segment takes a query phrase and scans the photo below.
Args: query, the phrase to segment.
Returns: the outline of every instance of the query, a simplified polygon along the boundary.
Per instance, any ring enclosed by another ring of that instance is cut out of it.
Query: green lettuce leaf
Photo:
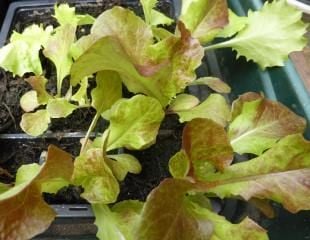
[[[61,93],[62,82],[65,77],[69,75],[71,66],[73,62],[70,52],[71,46],[75,40],[75,35],[76,27],[72,25],[67,24],[56,29],[54,35],[49,39],[43,52],[43,54],[55,64],[57,73],[57,96],[60,97]]]
[[[188,123],[187,123],[183,131],[182,146],[191,162],[193,174],[196,178],[203,179],[205,175],[209,172],[214,172],[211,166],[213,166],[218,170],[222,171],[230,165],[233,159],[233,150],[229,142],[229,139],[224,128],[220,125],[211,120],[207,119],[195,119]]]
[[[73,43],[70,48],[70,55],[74,58],[72,59],[77,60],[88,48],[98,40],[98,36],[96,36],[91,34],[89,35],[83,36]]]
[[[137,16],[131,11],[127,9],[120,7],[115,7],[110,10],[103,12],[96,20],[93,25],[91,29],[91,34],[98,36],[100,38],[107,36],[112,36],[116,38],[133,61],[133,64],[138,66],[146,64],[149,62],[149,58],[147,55],[147,47],[153,43],[153,37],[151,27],[146,24],[141,18]]]
[[[109,71],[102,71],[97,73],[96,82],[97,86],[93,89],[91,93],[92,99],[92,105],[100,114],[109,109],[110,109],[113,104],[122,97],[122,85],[121,80],[117,72]]]
[[[238,224],[233,224],[226,220],[224,217],[212,212],[209,210],[204,208],[204,209],[198,207],[197,211],[199,210],[209,221],[213,223],[214,231],[212,236],[209,240],[247,240],[251,239],[256,240],[267,240],[269,239],[265,229],[264,229],[258,225],[248,217],[244,219]]]
[[[135,232],[131,230],[135,228],[136,228],[140,220],[142,209],[144,205],[144,203],[136,200],[127,200],[115,204],[112,208],[112,211],[116,214],[117,220],[123,224],[120,224],[120,228],[126,237],[126,240],[134,240],[136,239]]]
[[[227,84],[218,78],[214,77],[202,77],[192,82],[190,85],[205,85],[212,89],[213,90],[219,93],[230,93],[231,89]]]
[[[247,21],[247,26],[240,31],[236,36],[228,41],[206,47],[205,50],[227,47],[231,47],[237,51],[237,57],[241,56],[245,56],[248,60],[252,60],[257,63],[263,69],[274,66],[283,66],[286,59],[288,59],[288,54],[294,51],[300,51],[306,46],[307,42],[306,38],[303,36],[307,31],[307,25],[301,20],[302,12],[291,6],[284,0],[270,2],[266,2],[260,11],[249,11]]]
[[[229,11],[229,23],[228,25],[224,27],[224,29],[217,34],[217,37],[226,38],[231,37],[246,27],[247,23],[247,17],[242,17],[238,16],[233,12],[230,9]]]
[[[48,40],[53,30],[52,26],[48,26],[45,30],[43,27],[36,25],[32,25],[26,28],[22,33],[13,32],[10,39],[10,43],[0,49],[0,66],[6,70],[11,72],[15,75],[22,76],[26,73],[34,73],[37,75],[42,75],[42,68],[39,56],[39,52],[42,46],[45,47]]]
[[[228,134],[234,151],[240,154],[245,153],[251,153],[259,155],[264,151],[274,145],[276,141],[283,137],[291,134],[300,133],[304,131],[306,123],[304,119],[298,116],[286,107],[280,103],[265,99],[257,93],[246,93],[238,98],[233,104],[232,116],[233,120],[229,127]]]
[[[64,118],[68,116],[75,110],[78,108],[77,106],[68,102],[69,101],[63,98],[50,99],[47,105],[46,109],[48,113],[51,118]]]
[[[129,99],[122,99],[120,100],[112,106],[110,116],[110,125],[108,129],[109,133],[107,143],[107,151],[125,146],[128,149],[141,149],[146,148],[154,143],[161,123],[164,117],[164,112],[160,104],[156,99],[142,95],[137,95]]]
[[[146,23],[153,26],[162,25],[169,25],[173,23],[173,19],[170,18],[159,12],[154,9],[156,7],[157,1],[158,0],[141,0],[140,2],[143,8],[145,19]]]
[[[230,118],[230,110],[228,105],[224,97],[218,94],[211,94],[207,99],[197,106],[188,110],[176,111],[176,114],[178,114],[180,118],[179,121],[182,122],[187,122],[192,120],[196,118],[206,118],[210,119],[223,126],[226,126],[228,121]]]
[[[187,0],[183,0],[181,14],[179,18],[191,32],[194,37],[199,39],[201,43],[207,43],[213,40],[216,36],[228,23],[228,11],[227,2],[224,0],[193,0],[195,1]]]
[[[175,99],[172,100],[169,106],[168,111],[176,112],[190,109],[198,105],[199,103],[199,99],[196,97],[192,95],[188,94],[178,94]]]
[[[48,81],[44,76],[32,76],[24,80],[29,83],[33,89],[34,90],[36,91],[37,95],[37,102],[42,105],[47,104],[48,100],[52,98],[52,97],[46,90],[46,85]]]
[[[191,166],[190,165],[190,160],[187,155],[185,151],[182,148],[182,150],[178,152],[173,156],[170,158],[169,163],[169,171],[171,175],[175,178],[183,178],[187,176],[189,172]]]
[[[25,113],[22,115],[22,119],[20,123],[20,127],[21,127],[23,131],[32,136],[38,136],[44,133],[47,129],[50,122],[51,122],[50,117],[47,110],[39,110],[33,113]]]
[[[215,182],[217,186],[208,190],[222,198],[227,197],[239,196],[246,200],[253,198],[264,199],[269,199],[282,204],[288,210],[294,213],[301,210],[310,210],[309,184],[307,184],[310,174],[310,142],[305,140],[300,134],[295,135],[289,135],[281,140],[270,149],[260,156],[249,161],[241,163],[235,164],[225,169],[223,173],[218,173],[206,175],[206,179],[210,182]]]
[[[89,100],[87,95],[88,81],[88,77],[85,77],[80,83],[80,87],[76,93],[71,97],[71,100],[74,101],[78,102],[79,106],[84,106],[89,104]]]
[[[73,165],[71,156],[65,152],[53,146],[49,146],[46,162],[40,168],[39,166],[29,172],[20,169],[17,174],[18,183],[14,186],[0,195],[0,226],[1,231],[0,235],[2,239],[30,239],[36,235],[46,230],[54,219],[56,214],[52,208],[46,203],[44,201],[40,193],[45,190],[43,186],[56,178],[60,178],[69,181],[73,170]],[[34,173],[31,176],[30,173]]]
[[[125,201],[115,204],[111,210],[107,205],[99,204],[93,204],[92,206],[96,219],[95,224],[98,228],[97,237],[101,240],[106,240],[110,239],[117,240],[135,240],[134,234],[132,231],[139,219],[141,210],[143,206],[143,203],[138,201],[128,200],[130,201]]]
[[[116,217],[114,213],[110,210],[108,206],[103,204],[92,204],[92,208],[96,219],[94,223],[97,226],[98,230],[97,235],[96,235],[99,240],[106,240],[110,239],[117,240],[128,240],[124,235],[121,230],[120,227],[120,223],[118,222]]]
[[[30,112],[34,110],[38,107],[40,106],[40,105],[37,98],[37,92],[33,90],[31,90],[22,95],[22,97],[20,99],[20,105],[22,109],[26,112]]]
[[[57,6],[56,4],[54,7],[55,13],[54,17],[58,22],[61,25],[67,25],[65,24],[74,25],[80,25],[93,24],[93,23],[95,20],[96,19],[87,14],[85,15],[81,15],[75,14],[75,9],[74,7],[70,8],[68,4],[61,4]]]
[[[75,159],[74,166],[74,170],[72,180],[75,185],[80,185],[84,188],[84,192],[80,195],[84,198],[90,203],[94,204],[98,203],[107,204],[115,202],[119,193],[119,184],[106,162],[101,149],[92,148],[84,152]]]
[[[107,164],[108,164],[112,171],[114,175],[119,181],[123,181],[128,173],[138,174],[140,173],[142,169],[141,165],[137,159],[133,156],[129,154],[119,154],[115,155],[108,155],[106,159],[105,159]]]
[[[143,240],[163,240],[161,239],[170,240],[192,240],[209,239],[212,234],[213,227],[211,222],[198,212],[193,209],[192,204],[186,196],[186,193],[194,188],[192,183],[188,181],[179,179],[166,179],[156,188],[150,193],[143,208],[140,221],[136,233],[136,239]]]

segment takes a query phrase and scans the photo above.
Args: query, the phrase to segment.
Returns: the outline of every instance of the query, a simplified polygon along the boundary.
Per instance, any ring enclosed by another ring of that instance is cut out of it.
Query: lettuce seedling
[[[10,39],[10,43],[0,49],[0,66],[16,75],[22,76],[26,73],[33,73],[35,75],[25,79],[31,86],[33,90],[26,92],[22,97],[20,101],[22,109],[26,112],[22,117],[20,125],[23,130],[30,135],[37,136],[46,131],[52,118],[61,118],[66,117],[72,113],[76,108],[88,106],[88,101],[86,95],[87,82],[83,79],[80,89],[75,95],[71,96],[71,86],[66,96],[61,96],[62,84],[65,77],[69,74],[71,66],[73,62],[71,54],[71,47],[75,40],[75,33],[78,25],[86,24],[90,24],[94,21],[93,17],[86,15],[75,15],[75,9],[63,4],[55,7],[55,17],[60,26],[54,28],[51,26],[44,28],[38,25],[33,25],[25,29],[21,34],[14,32]],[[46,87],[48,80],[44,77],[39,54],[43,47],[44,56],[52,61],[56,67],[57,84],[56,85],[57,92],[55,96],[47,92]],[[41,106],[46,106],[46,109],[41,109],[34,111]],[[73,104],[69,101],[77,101],[79,105]]]
[[[222,216],[213,211],[211,201],[213,197],[228,198],[235,198],[250,201],[270,216],[274,215],[271,201],[282,204],[287,210],[293,213],[310,209],[308,180],[310,175],[310,142],[304,139],[301,134],[305,128],[305,121],[280,104],[266,99],[254,93],[249,93],[242,96],[233,103],[232,118],[227,130],[222,126],[210,119],[197,118],[187,123],[183,131],[182,150],[172,157],[169,163],[169,170],[174,178],[166,179],[148,195],[145,203],[136,201],[126,201],[115,204],[110,210],[106,205],[94,204],[93,209],[96,216],[96,224],[98,228],[98,239],[105,239],[152,240],[225,239],[257,239],[268,239],[267,232],[247,216],[239,223],[232,224]],[[241,135],[247,136],[251,131],[260,131],[254,138],[245,138],[246,146],[244,152],[249,153],[253,152],[252,148],[258,149],[256,157],[247,161],[233,164],[234,153],[240,152],[239,147],[234,144],[234,136],[229,133],[237,131]],[[240,119],[246,119],[252,124],[244,124],[252,127],[245,130],[244,125],[239,123]],[[273,134],[263,129],[271,124],[275,130]],[[265,144],[268,139],[270,144]],[[262,120],[263,125],[258,124]],[[270,111],[275,114],[269,115]]]

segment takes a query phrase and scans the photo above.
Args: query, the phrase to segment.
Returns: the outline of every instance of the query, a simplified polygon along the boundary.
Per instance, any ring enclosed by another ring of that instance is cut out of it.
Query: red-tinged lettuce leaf
[[[213,40],[216,36],[228,23],[228,9],[226,0],[196,0],[194,1],[184,0],[182,6],[181,16],[178,18],[185,24],[186,28],[190,30],[193,36],[194,37],[199,39],[201,43],[207,43]]]
[[[44,133],[48,128],[49,123],[51,122],[50,117],[47,111],[48,110],[39,110],[33,113],[25,113],[22,115],[22,119],[20,123],[20,126],[24,132],[25,132],[29,135],[34,136],[38,136]]]
[[[192,82],[190,85],[206,85],[213,90],[219,93],[230,93],[231,89],[227,84],[218,78],[214,77],[202,77]]]
[[[305,140],[302,136],[298,135],[289,135],[281,140],[262,155],[256,158],[246,162],[235,164],[225,169],[223,173],[209,174],[206,178],[210,182],[214,182],[217,186],[208,190],[222,198],[227,197],[239,196],[247,200],[252,198],[265,199],[269,199],[281,203],[285,208],[291,212],[297,212],[301,210],[310,210],[310,197],[309,193],[310,189],[309,181],[310,175],[310,142]]]
[[[269,200],[263,199],[261,199],[253,198],[249,200],[249,203],[255,207],[263,213],[266,217],[270,218],[274,218],[275,216],[275,212]]]
[[[125,201],[115,204],[111,210],[107,205],[99,204],[93,204],[92,206],[96,219],[95,224],[98,229],[97,235],[98,239],[103,240],[113,239],[114,240],[135,240],[133,229],[135,228],[140,218],[140,213],[143,207],[143,203],[138,201],[128,200],[130,201]]]
[[[126,147],[128,149],[141,149],[146,148],[154,143],[161,123],[164,117],[164,112],[159,102],[154,98],[142,95],[137,95],[129,99],[121,99],[112,106],[110,113],[110,125],[108,129],[109,133],[107,143],[107,151],[122,147]]]
[[[186,110],[190,109],[198,105],[199,103],[199,99],[196,97],[192,95],[188,94],[180,94],[176,96],[176,98],[172,100],[169,106],[168,111],[174,112]]]
[[[48,100],[52,98],[52,97],[46,90],[46,85],[48,81],[44,76],[32,76],[24,80],[27,82],[31,85],[32,89],[36,91],[37,95],[37,102],[42,105],[43,104],[47,104]]]
[[[56,28],[54,35],[49,39],[43,52],[43,54],[55,64],[57,73],[57,94],[60,98],[61,92],[62,82],[65,77],[69,75],[71,66],[73,62],[72,57],[70,53],[71,46],[75,40],[75,35],[76,27],[72,25],[69,24]]]
[[[62,179],[69,182],[73,169],[73,165],[71,156],[65,152],[53,146],[49,146],[48,153],[46,161],[43,166],[30,172],[35,173],[35,174],[31,176],[25,170],[16,174],[19,179],[19,183],[14,186],[0,195],[0,239],[30,239],[36,235],[46,230],[54,219],[56,215],[53,209],[46,203],[44,201],[40,193],[45,190],[44,185],[46,186],[55,179]]]
[[[193,108],[187,110],[177,111],[176,114],[178,114],[180,118],[179,121],[182,122],[187,122],[192,120],[196,118],[205,118],[210,119],[223,126],[226,126],[228,121],[230,118],[230,108],[227,103],[224,97],[218,94],[211,94],[208,98],[197,106]]]
[[[55,14],[53,17],[57,20],[60,25],[67,25],[65,24],[74,25],[83,25],[92,24],[95,20],[96,19],[87,14],[85,15],[81,15],[75,14],[75,8],[73,7],[69,7],[69,5],[67,4],[60,4],[59,6],[55,5],[54,10],[55,10]]]
[[[307,24],[302,21],[302,12],[294,7],[289,5],[286,0],[279,0],[270,2],[266,1],[262,9],[258,11],[248,11],[247,26],[242,29],[235,37],[227,41],[206,47],[205,50],[227,47],[231,47],[237,51],[237,57],[241,56],[245,56],[248,60],[252,60],[257,63],[263,69],[274,66],[283,66],[286,59],[287,61],[289,53],[296,51],[301,51],[307,44],[307,38],[303,36],[307,31]]]
[[[54,219],[56,215],[53,209],[50,208],[48,204],[43,201],[40,190],[35,184],[17,186],[1,194],[0,199],[0,239],[15,239],[19,240],[26,239],[30,239],[36,235],[45,231],[49,226]]]
[[[46,110],[51,118],[64,118],[68,116],[75,110],[79,107],[75,105],[70,103],[69,101],[64,98],[56,98],[54,99],[50,99],[47,104]]]
[[[22,95],[22,97],[20,99],[20,106],[23,110],[23,111],[27,112],[31,112],[33,111],[40,106],[40,105],[37,98],[37,92],[33,90],[31,90]]]
[[[22,76],[26,73],[34,73],[38,75],[42,74],[42,68],[39,56],[39,52],[42,46],[46,47],[46,43],[50,37],[53,29],[50,25],[45,29],[37,25],[33,25],[28,27],[21,33],[13,32],[13,33],[10,39],[10,43],[0,49],[0,66],[6,70],[11,72],[15,75]]]
[[[214,167],[218,170],[222,171],[232,163],[233,157],[233,150],[229,142],[229,140],[225,130],[223,127],[211,120],[207,119],[195,119],[188,123],[183,130],[182,147],[185,151],[191,163],[192,168],[190,174],[199,179],[204,179],[204,176],[210,172],[214,172]]]
[[[124,83],[131,92],[138,93],[142,93],[157,98],[165,107],[175,95],[180,92],[191,82],[196,79],[195,70],[201,63],[201,60],[204,54],[198,40],[192,38],[190,34],[181,23],[178,24],[181,34],[180,38],[173,35],[162,41],[155,43],[151,28],[129,10],[126,10],[119,7],[115,7],[101,15],[96,21],[92,29],[92,37],[85,38],[81,44],[83,49],[87,49],[83,54],[74,47],[74,54],[80,58],[73,65],[71,71],[71,82],[74,86],[84,77],[99,71],[110,70],[118,72]],[[92,45],[87,48],[88,43]]]
[[[140,75],[132,63],[130,58],[126,54],[122,46],[118,43],[117,39],[109,36],[100,39],[88,49],[85,53],[80,56],[76,62],[72,65],[71,72],[71,84],[74,86],[82,80],[85,77],[97,72],[108,70],[117,72],[122,78],[122,79],[130,91],[135,92],[140,92],[156,98],[163,104],[167,104],[168,99],[162,95],[155,85],[155,82]],[[126,77],[124,80],[124,75]]]
[[[265,99],[261,96],[255,93],[248,93],[243,95],[233,103],[233,107],[232,114],[233,120],[229,127],[228,134],[234,151],[240,154],[245,153],[251,153],[259,155],[267,149],[271,147],[281,138],[290,134],[301,133],[304,131],[307,122],[302,118],[298,116],[286,107],[280,103]]]
[[[120,7],[115,7],[110,10],[103,12],[96,20],[93,25],[91,29],[91,33],[99,38],[107,36],[112,36],[116,38],[122,46],[127,54],[132,60],[133,65],[138,66],[148,65],[149,63],[147,53],[147,49],[149,45],[153,44],[153,37],[151,27],[146,24],[141,18],[137,16],[131,10]]]
[[[96,87],[92,90],[91,94],[92,98],[92,105],[96,110],[100,114],[109,109],[110,109],[113,104],[122,97],[122,83],[120,78],[117,72],[109,71],[102,71],[97,73],[96,80]]]
[[[115,202],[120,191],[118,182],[105,160],[103,155],[103,151],[99,149],[92,148],[88,150],[83,152],[80,156],[75,159],[74,166],[74,172],[72,178],[73,183],[76,185],[80,185],[84,188],[84,192],[80,195],[84,198],[89,202],[94,204],[98,203],[103,204],[107,204]]]
[[[136,239],[143,240],[191,240],[209,239],[212,234],[213,227],[211,222],[204,216],[195,210],[190,200],[186,197],[186,193],[194,189],[194,185],[188,181],[184,180],[170,179],[166,179],[156,188],[150,193],[143,208],[141,215],[141,219],[136,230]]]

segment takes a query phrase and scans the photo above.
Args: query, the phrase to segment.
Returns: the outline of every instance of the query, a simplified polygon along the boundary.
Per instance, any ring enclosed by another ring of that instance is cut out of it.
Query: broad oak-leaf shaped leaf
[[[264,98],[258,94],[250,92],[240,96],[237,100],[233,102],[232,117],[233,120],[229,127],[228,134],[234,151],[240,154],[247,153],[251,153],[259,155],[267,149],[274,145],[279,139],[288,135],[298,133],[302,133],[304,130],[307,122],[302,118],[298,116],[286,107],[280,103],[269,100]]]
[[[190,201],[186,198],[186,193],[194,189],[194,185],[189,181],[178,179],[165,179],[161,184],[150,193],[143,208],[141,215],[141,219],[136,230],[136,239],[143,240],[176,240],[174,239],[183,240],[194,240],[209,239],[212,234],[213,227],[211,222],[194,210]]]
[[[190,122],[186,124],[185,128],[183,130],[182,143],[182,147],[185,151],[191,163],[191,169],[189,173],[190,174],[199,179],[203,178],[209,171],[214,172],[211,166],[214,166],[216,170],[224,171],[224,169],[230,165],[233,159],[233,150],[229,142],[229,139],[224,128],[220,125],[211,120],[207,119],[195,119]]]
[[[253,198],[264,199],[269,199],[282,204],[289,211],[295,213],[301,210],[310,210],[310,187],[309,183],[310,173],[310,142],[305,140],[299,133],[295,135],[290,135],[282,139],[270,149],[260,156],[251,160],[245,162],[232,165],[226,168],[223,173],[208,174],[205,178],[209,184],[213,183],[217,186],[208,190],[210,192],[222,198],[238,196],[246,200]]]
[[[56,178],[61,178],[69,182],[73,169],[73,165],[71,156],[65,152],[53,146],[49,146],[48,153],[46,161],[42,167],[39,167],[39,170],[36,175],[22,177],[23,181],[6,191],[0,195],[0,239],[10,239],[19,240],[30,239],[36,235],[46,230],[54,219],[56,215],[54,211],[42,198],[41,193],[44,189],[43,186]],[[19,173],[17,173],[18,178]]]
[[[181,15],[179,18],[191,32],[193,37],[198,38],[201,43],[207,43],[213,40],[218,33],[228,24],[228,9],[226,0],[197,0],[193,1],[187,0],[182,0],[182,6]]]

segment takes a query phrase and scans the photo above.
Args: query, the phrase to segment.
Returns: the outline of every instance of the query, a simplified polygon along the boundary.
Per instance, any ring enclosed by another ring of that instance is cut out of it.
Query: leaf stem
[[[61,97],[61,86],[62,88],[61,84],[62,86],[62,81],[60,79],[60,75],[61,74],[57,73],[57,93],[56,97]]]
[[[80,155],[85,149],[85,147],[86,147],[91,133],[95,127],[101,115],[101,112],[99,111],[97,111],[95,116],[92,121],[85,136],[85,138],[80,151]]]
[[[229,40],[227,41],[211,45],[204,47],[205,52],[206,51],[211,50],[222,48],[232,47],[231,46],[233,41]]]

